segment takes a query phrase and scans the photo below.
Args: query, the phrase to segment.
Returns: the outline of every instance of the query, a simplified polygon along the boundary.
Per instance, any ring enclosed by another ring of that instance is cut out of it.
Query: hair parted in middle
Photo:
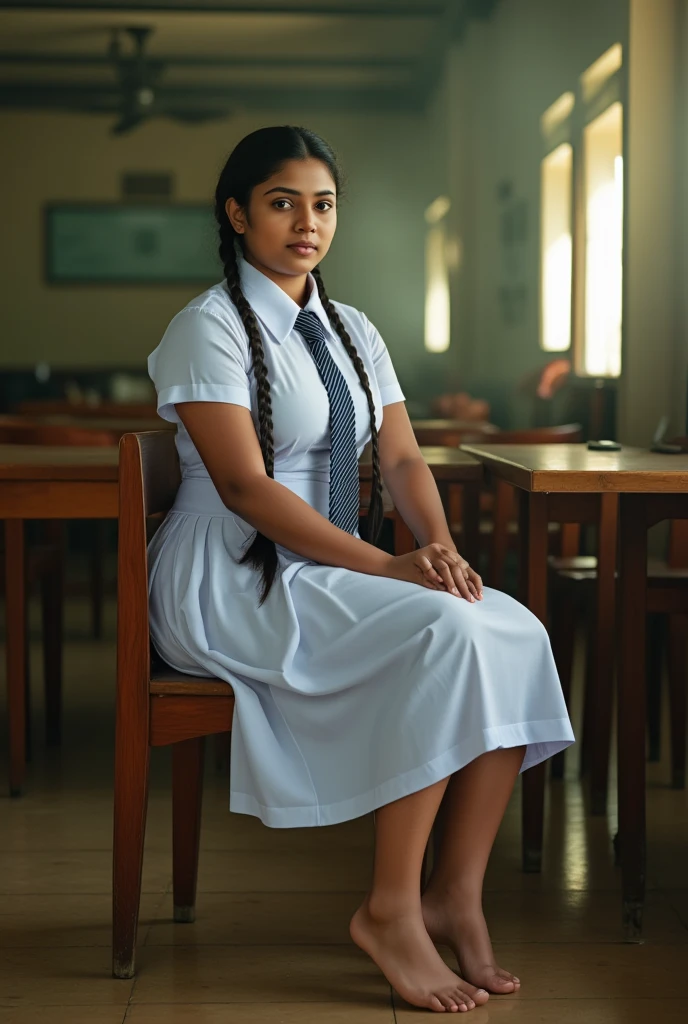
[[[317,134],[305,128],[292,126],[276,126],[257,130],[244,137],[232,151],[220,175],[215,195],[215,215],[219,228],[219,251],[230,296],[240,315],[248,337],[257,389],[259,439],[267,475],[274,479],[274,443],[270,384],[260,335],[255,315],[241,288],[236,246],[244,253],[244,239],[232,226],[226,211],[227,199],[232,198],[247,211],[253,188],[267,180],[289,160],[318,159],[325,164],[335,184],[338,198],[342,191],[343,175],[332,148]],[[372,460],[371,494],[367,522],[367,539],[374,544],[378,542],[383,520],[383,498],[374,400],[364,365],[334,305],[328,296],[318,266],[312,272],[323,307],[352,362],[366,395],[370,417]],[[278,567],[276,544],[257,530],[255,537],[241,560],[262,571],[261,605],[265,601],[274,582]]]

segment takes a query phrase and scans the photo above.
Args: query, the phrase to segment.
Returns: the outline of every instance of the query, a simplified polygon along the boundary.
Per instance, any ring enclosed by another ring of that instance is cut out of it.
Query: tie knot
[[[311,345],[322,338],[324,333],[318,315],[311,311],[301,310],[298,314],[295,323],[295,329],[302,333],[306,341]]]

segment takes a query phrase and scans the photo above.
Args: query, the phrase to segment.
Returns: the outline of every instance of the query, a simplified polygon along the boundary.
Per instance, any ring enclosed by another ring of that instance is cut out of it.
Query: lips
[[[317,248],[309,243],[294,243],[287,246],[290,248],[304,251],[315,252]]]

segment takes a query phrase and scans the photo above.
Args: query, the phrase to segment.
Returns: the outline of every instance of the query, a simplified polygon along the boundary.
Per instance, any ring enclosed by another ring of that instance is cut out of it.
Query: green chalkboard
[[[45,210],[45,271],[47,281],[56,284],[184,284],[213,283],[223,277],[217,250],[217,228],[211,208],[205,205],[50,204]]]

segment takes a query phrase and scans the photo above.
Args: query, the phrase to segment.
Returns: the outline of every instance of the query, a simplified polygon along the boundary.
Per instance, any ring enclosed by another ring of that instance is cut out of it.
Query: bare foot
[[[422,910],[426,929],[433,942],[449,946],[456,957],[461,973],[475,985],[479,986],[494,994],[508,994],[520,991],[520,981],[516,976],[502,969],[496,964],[486,922],[481,908],[469,909],[461,901],[446,894],[436,894],[426,890],[422,898]]]
[[[487,1001],[488,994],[463,981],[442,960],[424,926],[421,913],[401,914],[375,907],[368,895],[351,920],[350,933],[353,941],[371,957],[397,992],[410,1004],[440,1012],[465,1012]]]

